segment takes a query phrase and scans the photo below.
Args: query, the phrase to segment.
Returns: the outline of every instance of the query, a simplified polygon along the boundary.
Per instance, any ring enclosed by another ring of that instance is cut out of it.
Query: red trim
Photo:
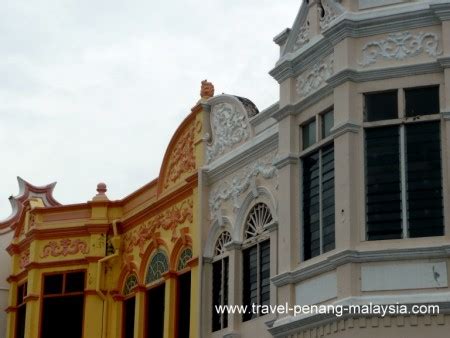
[[[19,307],[13,306],[8,306],[4,311],[7,313],[13,313],[17,312],[18,308]]]

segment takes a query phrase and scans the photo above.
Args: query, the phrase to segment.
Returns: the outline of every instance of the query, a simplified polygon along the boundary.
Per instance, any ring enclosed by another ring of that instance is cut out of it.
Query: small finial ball
[[[105,194],[107,190],[107,185],[104,183],[98,183],[97,186],[97,192],[100,194]]]

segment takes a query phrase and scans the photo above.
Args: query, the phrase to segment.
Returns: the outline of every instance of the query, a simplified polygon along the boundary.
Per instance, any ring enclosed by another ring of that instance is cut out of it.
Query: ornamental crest
[[[238,145],[247,140],[250,136],[250,128],[248,124],[246,114],[242,111],[236,109],[236,106],[229,103],[219,103],[213,107],[211,114],[211,124],[213,136],[213,143],[207,147],[207,162],[209,163],[234,148]]]

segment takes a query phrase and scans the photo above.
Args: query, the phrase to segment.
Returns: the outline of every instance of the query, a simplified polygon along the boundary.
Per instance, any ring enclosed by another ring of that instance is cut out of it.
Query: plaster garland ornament
[[[273,164],[273,160],[275,157],[276,152],[274,152],[249,165],[242,170],[242,172],[237,174],[229,180],[225,180],[215,189],[211,193],[209,201],[209,205],[211,212],[211,219],[214,220],[221,221],[221,209],[222,203],[231,199],[233,200],[234,208],[238,209],[240,205],[239,197],[244,193],[252,186],[252,182],[259,176],[261,176],[265,179],[272,179],[278,175],[278,171]]]
[[[212,144],[207,146],[207,150],[206,159],[208,163],[212,162],[213,160],[234,148],[234,147],[247,140],[250,136],[250,130],[245,113],[238,110],[235,106],[228,103],[220,103],[215,105],[211,113],[211,124],[213,135],[213,140]]]
[[[345,12],[345,8],[337,0],[321,0],[321,6],[318,8],[320,20],[320,27],[322,31],[330,27],[331,23],[339,17]]]
[[[296,89],[297,93],[302,97],[306,97],[307,96],[318,89],[325,84],[326,80],[328,80],[334,73],[334,59],[332,54],[331,56],[317,63],[309,70],[303,73],[297,78]]]
[[[178,206],[174,206],[145,222],[136,229],[129,232],[124,235],[124,248],[126,254],[132,254],[134,247],[138,247],[141,255],[145,253],[145,248],[152,243],[157,247],[160,236],[160,232],[156,230],[168,230],[172,231],[172,242],[174,242],[178,239],[177,230],[178,226],[187,222],[192,225],[193,219],[193,201],[191,197],[183,202]]]
[[[168,166],[164,186],[166,188],[170,185],[176,183],[182,175],[182,174],[192,172],[195,170],[196,162],[195,158],[194,143],[195,129],[196,127],[193,123],[181,136],[174,148],[171,155]]]
[[[431,57],[435,57],[442,55],[442,51],[439,47],[439,38],[437,34],[429,32],[420,32],[416,34],[413,34],[409,32],[403,32],[390,34],[386,39],[376,41],[372,41],[366,44],[362,49],[362,61],[358,63],[364,67],[366,67],[377,62],[379,58],[383,58],[389,60],[401,61],[413,57],[417,56],[425,52],[427,54]]]
[[[89,254],[89,247],[86,241],[79,239],[73,239],[75,240],[67,239],[63,239],[58,242],[54,241],[49,242],[44,248],[42,253],[41,258],[45,258],[49,256],[56,257],[62,256],[65,257],[71,255],[75,255],[80,253],[83,254]]]

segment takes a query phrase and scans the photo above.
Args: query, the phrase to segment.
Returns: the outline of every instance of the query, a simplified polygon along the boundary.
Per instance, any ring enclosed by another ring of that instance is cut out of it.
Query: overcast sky
[[[55,197],[62,203],[86,202],[95,194],[96,184],[100,181],[107,182],[109,199],[121,199],[157,176],[165,150],[173,133],[198,99],[201,80],[208,79],[214,83],[217,94],[224,92],[248,97],[262,110],[278,100],[278,84],[267,74],[278,58],[278,48],[271,39],[285,28],[291,26],[300,7],[301,0],[270,1],[266,0],[178,0],[166,1],[144,0],[2,0],[0,15],[0,220],[10,214],[10,206],[7,197],[18,193],[17,175],[38,186],[56,181]]]

